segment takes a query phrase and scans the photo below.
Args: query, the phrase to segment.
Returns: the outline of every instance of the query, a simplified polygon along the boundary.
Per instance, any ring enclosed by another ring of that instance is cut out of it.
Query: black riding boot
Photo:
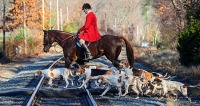
[[[86,54],[86,58],[83,60],[88,60],[92,59],[91,53],[87,46],[84,44],[82,46],[85,50]]]

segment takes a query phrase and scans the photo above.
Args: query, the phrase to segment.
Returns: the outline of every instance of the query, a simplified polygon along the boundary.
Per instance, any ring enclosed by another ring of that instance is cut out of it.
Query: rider
[[[82,10],[85,12],[86,16],[86,20],[84,26],[79,29],[77,33],[77,36],[79,33],[78,39],[79,37],[79,42],[83,48],[84,48],[86,52],[86,56],[85,60],[93,59],[92,58],[91,53],[87,46],[86,47],[85,41],[89,42],[93,42],[97,41],[101,39],[101,36],[98,31],[97,24],[97,20],[96,15],[92,12],[90,4],[86,3],[84,3],[82,7]]]

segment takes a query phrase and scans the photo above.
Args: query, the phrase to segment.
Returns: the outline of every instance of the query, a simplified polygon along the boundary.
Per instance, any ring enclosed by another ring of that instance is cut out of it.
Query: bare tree
[[[27,45],[27,41],[26,38],[27,40],[26,35],[26,2],[23,0],[23,12],[24,10],[23,19],[23,24],[24,30],[23,28],[24,32],[24,53],[26,56],[27,52],[27,47],[26,49]]]
[[[6,32],[5,25],[5,15],[6,9],[5,11],[6,7],[5,9],[6,5],[6,1],[4,0],[3,0],[3,55],[5,56],[6,55],[5,48],[5,30]]]

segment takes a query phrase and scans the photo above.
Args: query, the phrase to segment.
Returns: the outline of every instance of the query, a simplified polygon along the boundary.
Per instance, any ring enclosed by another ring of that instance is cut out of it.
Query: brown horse
[[[127,57],[129,64],[133,64],[131,66],[133,65],[134,61],[134,56],[133,49],[127,39],[122,36],[107,35],[103,35],[101,39],[99,41],[90,43],[89,46],[89,48],[93,57],[93,59],[98,58],[104,55],[112,62],[113,66],[120,68],[119,67],[119,62],[118,57],[122,49],[122,47],[125,42],[126,47],[126,51]],[[71,34],[66,33],[62,31],[54,30],[47,30],[45,31],[44,32],[44,52],[48,52],[53,42],[57,42],[63,49],[64,56],[65,60],[65,67],[69,67],[72,62],[82,62],[79,54],[81,54],[77,52],[78,50],[76,46],[76,39],[77,37]],[[124,40],[124,43],[123,42]]]

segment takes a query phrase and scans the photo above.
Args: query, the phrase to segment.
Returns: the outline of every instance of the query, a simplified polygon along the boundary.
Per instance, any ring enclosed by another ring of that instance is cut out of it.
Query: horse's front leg
[[[69,68],[72,61],[67,57],[65,57],[65,67],[68,68]]]

